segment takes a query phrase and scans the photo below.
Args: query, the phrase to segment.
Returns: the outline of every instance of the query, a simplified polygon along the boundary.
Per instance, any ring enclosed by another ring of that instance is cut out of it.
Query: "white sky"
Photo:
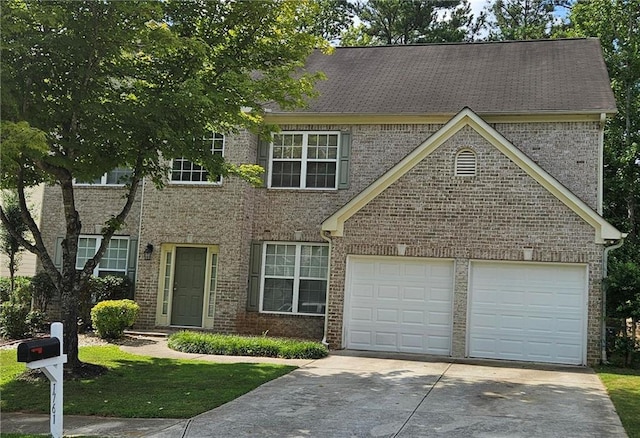
[[[488,0],[469,0],[474,18],[477,18],[479,14],[487,3],[488,3]]]

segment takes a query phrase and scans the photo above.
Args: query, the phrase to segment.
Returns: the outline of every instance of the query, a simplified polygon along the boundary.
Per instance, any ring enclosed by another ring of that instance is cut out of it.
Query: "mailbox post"
[[[63,353],[63,324],[59,322],[51,323],[51,338],[37,339],[24,342],[18,345],[18,362],[26,362],[26,366],[31,369],[41,368],[44,373],[50,381],[50,434],[55,438],[62,438],[63,434],[63,366],[67,361],[67,355]]]

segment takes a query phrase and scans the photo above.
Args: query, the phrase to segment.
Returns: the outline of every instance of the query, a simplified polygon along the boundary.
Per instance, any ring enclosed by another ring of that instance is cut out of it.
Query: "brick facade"
[[[588,362],[593,363],[599,358],[601,293],[600,289],[602,246],[594,244],[594,229],[471,129],[464,128],[346,222],[344,237],[332,238],[327,338],[332,347],[342,348],[343,309],[347,254],[396,255],[398,242],[407,244],[406,256],[455,259],[453,355],[459,357],[465,354],[468,266],[472,260],[522,260],[524,247],[533,247],[533,261],[583,263],[589,266]],[[443,126],[438,124],[360,125],[292,125],[281,129],[351,131],[350,187],[346,190],[272,190],[254,187],[230,177],[220,185],[168,185],[159,191],[146,181],[122,232],[140,240],[135,296],[142,309],[137,325],[142,328],[155,328],[161,270],[160,245],[216,245],[218,252],[218,276],[213,327],[214,331],[295,336],[321,340],[324,330],[324,317],[275,315],[246,311],[250,243],[254,241],[294,241],[298,231],[302,241],[321,242],[320,224]],[[594,122],[499,123],[491,125],[593,209],[598,208],[599,125]],[[110,213],[109,208],[121,205],[121,191],[110,187],[77,188],[83,231],[92,234]],[[51,248],[64,228],[58,189],[46,188],[43,222],[47,245]],[[256,162],[257,137],[244,132],[226,138],[225,157],[235,163]],[[472,148],[478,156],[478,176],[471,178],[453,177],[454,155],[462,147]],[[150,261],[142,259],[142,251],[148,242],[156,248]]]

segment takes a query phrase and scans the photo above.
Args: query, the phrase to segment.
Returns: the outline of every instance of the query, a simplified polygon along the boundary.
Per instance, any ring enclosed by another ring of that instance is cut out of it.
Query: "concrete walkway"
[[[300,368],[285,376],[267,383],[229,403],[188,420],[166,419],[125,419],[65,416],[65,434],[110,437],[206,438],[215,437],[543,437],[627,437],[600,380],[589,368],[540,366],[499,362],[455,363],[440,361],[420,361],[412,356],[384,355],[369,357],[353,352],[338,352],[327,358],[314,361],[295,361]],[[155,340],[122,349],[133,353],[161,357],[192,358],[220,361],[274,361],[265,359],[191,355],[166,349],[166,341]],[[1,432],[48,433],[48,417],[23,414],[2,414]]]

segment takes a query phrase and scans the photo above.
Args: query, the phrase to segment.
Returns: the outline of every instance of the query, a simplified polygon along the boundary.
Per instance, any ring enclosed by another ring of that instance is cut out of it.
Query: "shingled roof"
[[[529,41],[336,48],[333,54],[328,56],[316,51],[307,60],[306,71],[323,71],[328,80],[318,82],[316,88],[320,95],[310,101],[308,107],[294,112],[333,114],[456,114],[464,107],[469,107],[479,114],[611,113],[616,111],[615,101],[598,39],[582,39],[543,40]],[[284,113],[279,108],[271,107],[272,114]]]

